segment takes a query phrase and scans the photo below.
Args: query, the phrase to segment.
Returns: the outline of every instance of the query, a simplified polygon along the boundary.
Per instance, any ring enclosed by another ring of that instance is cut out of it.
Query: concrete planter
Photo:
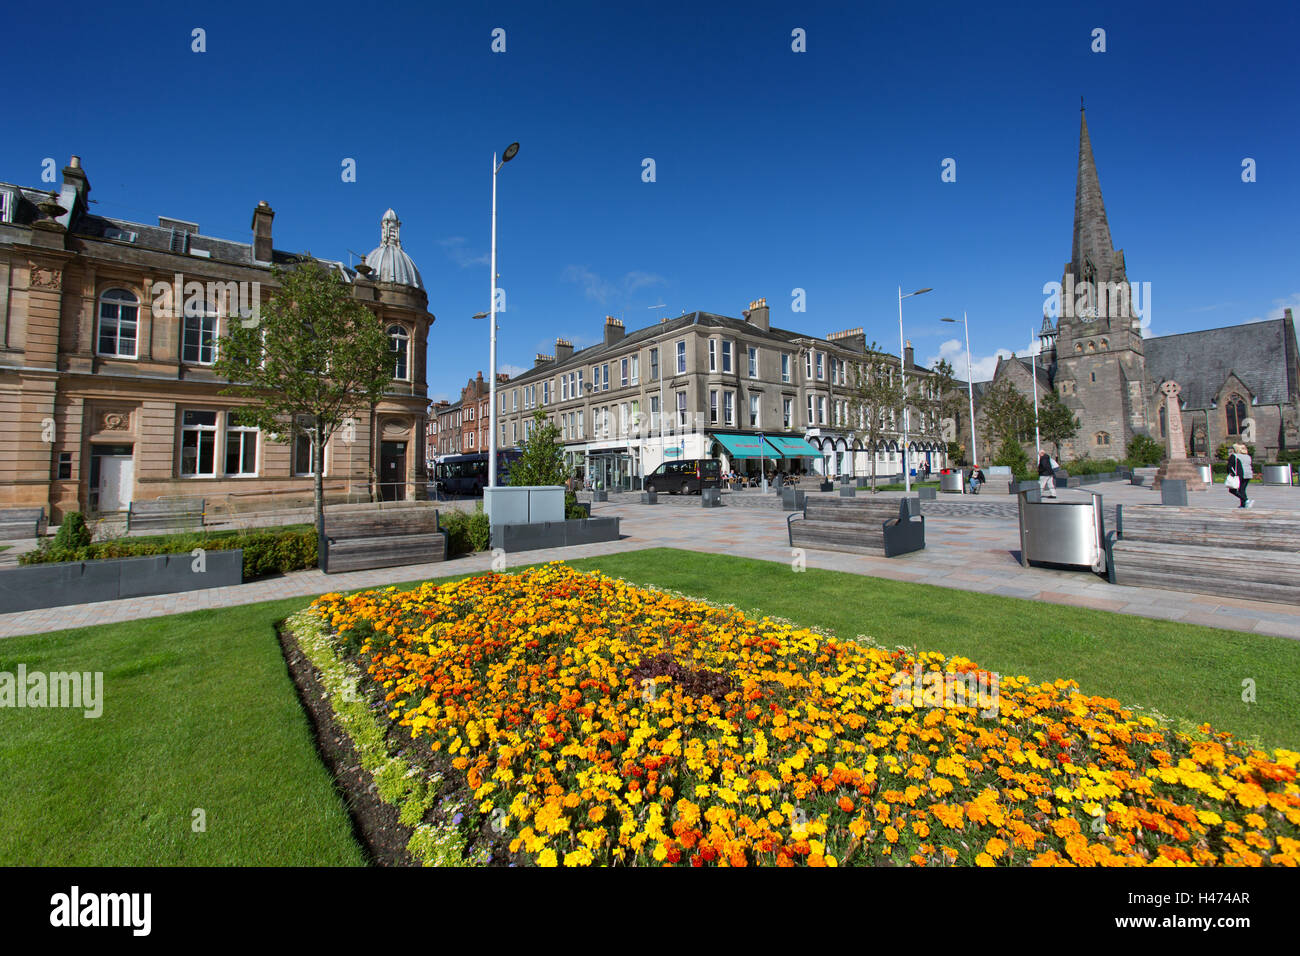
[[[1146,476],[1134,474],[1130,479],[1130,484],[1134,486],[1142,486],[1146,481]]]
[[[242,583],[242,549],[223,551],[206,551],[202,559],[202,571],[195,570],[196,559],[188,553],[21,566],[0,571],[0,613],[4,613],[236,585]]]
[[[701,500],[701,506],[705,508],[719,507],[722,505],[720,489],[702,489],[700,494]]]
[[[657,492],[643,492],[640,496],[640,504],[655,505],[658,503],[658,496]]]
[[[806,502],[806,493],[793,489],[785,489],[782,494],[782,504],[783,510],[792,511],[801,511],[805,508]]]
[[[843,498],[851,498],[856,497],[856,490],[854,487],[845,485],[839,489],[839,495]]]
[[[567,547],[600,542],[618,540],[620,536],[618,517],[600,517],[583,519],[568,519],[564,521],[528,524],[496,525],[491,528],[491,545],[493,549],[499,548],[508,553],[547,548]]]
[[[918,489],[918,496],[920,500],[937,500],[937,489],[930,487],[922,487]]]
[[[819,490],[823,492],[829,492],[834,490],[834,484],[829,481],[824,481],[820,483]]]
[[[593,502],[608,502],[608,492],[605,490],[597,490],[593,492]]]
[[[1262,467],[1263,483],[1271,485],[1291,485],[1291,466],[1285,464],[1277,465],[1267,464]]]

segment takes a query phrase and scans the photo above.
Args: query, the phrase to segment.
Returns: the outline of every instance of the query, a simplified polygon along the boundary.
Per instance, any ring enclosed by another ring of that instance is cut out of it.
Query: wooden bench
[[[924,549],[924,521],[917,498],[833,498],[808,498],[802,513],[796,512],[787,519],[790,546],[870,554],[881,554],[890,557]]]
[[[445,561],[447,556],[447,536],[439,530],[437,509],[427,506],[379,509],[372,506],[359,510],[342,510],[324,513],[323,572],[333,573]]]
[[[1115,529],[1106,535],[1108,580],[1118,584],[1161,588],[1300,605],[1300,514],[1251,510],[1214,511],[1207,509],[1153,505],[1118,506]]]
[[[40,537],[45,533],[47,522],[44,506],[36,508],[17,508],[0,510],[0,540],[10,540]]]
[[[202,497],[179,497],[136,501],[130,503],[127,519],[127,531],[187,531],[202,530],[204,521],[205,501]]]

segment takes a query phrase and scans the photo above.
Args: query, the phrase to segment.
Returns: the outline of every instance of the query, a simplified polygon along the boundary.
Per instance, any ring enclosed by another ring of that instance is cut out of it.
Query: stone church
[[[1291,309],[1285,309],[1283,318],[1194,332],[1143,338],[1140,317],[1150,295],[1128,277],[1124,252],[1113,247],[1085,116],[1082,110],[1071,260],[1064,265],[1056,322],[1046,315],[1040,333],[1041,351],[1036,361],[1039,396],[1053,389],[1081,422],[1075,437],[1061,447],[1062,458],[1123,458],[1130,438],[1143,433],[1163,442],[1169,427],[1161,384],[1172,379],[1181,387],[1179,411],[1190,457],[1212,457],[1219,444],[1241,440],[1256,446],[1257,460],[1273,460],[1279,450],[1300,447],[1300,358]],[[975,383],[976,394],[1006,379],[1029,398],[1033,375],[1031,358],[1000,359],[992,383]]]

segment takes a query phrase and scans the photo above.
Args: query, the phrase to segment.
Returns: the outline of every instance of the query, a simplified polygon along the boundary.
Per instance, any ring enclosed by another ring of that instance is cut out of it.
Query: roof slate
[[[1235,374],[1251,391],[1260,404],[1285,404],[1294,385],[1289,379],[1296,373],[1287,367],[1285,319],[1279,319],[1228,327],[1150,338],[1144,344],[1148,380],[1154,385],[1173,379],[1182,387],[1181,398],[1188,409],[1205,409],[1210,407],[1219,390],[1230,374]]]

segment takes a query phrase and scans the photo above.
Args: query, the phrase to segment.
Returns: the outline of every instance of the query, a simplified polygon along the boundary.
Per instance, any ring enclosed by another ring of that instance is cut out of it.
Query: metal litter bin
[[[1022,567],[1034,562],[1083,567],[1102,573],[1106,567],[1106,558],[1103,523],[1102,494],[1090,491],[1091,500],[1087,502],[1042,501],[1037,487],[1025,483],[1017,495],[1018,503]]]

